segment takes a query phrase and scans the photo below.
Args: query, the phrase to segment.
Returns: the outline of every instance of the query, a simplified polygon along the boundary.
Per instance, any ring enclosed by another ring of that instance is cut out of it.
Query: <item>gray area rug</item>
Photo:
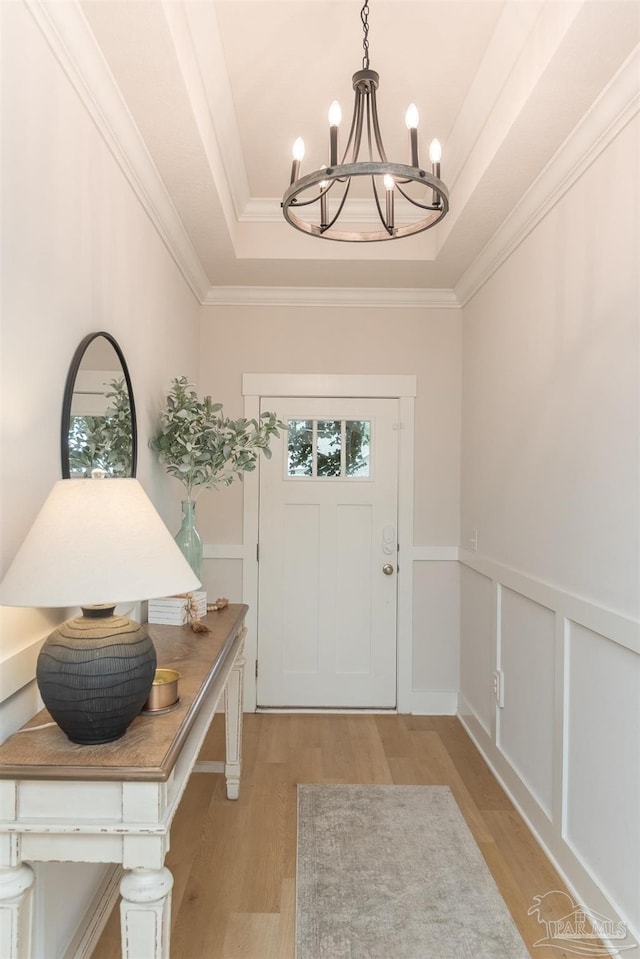
[[[420,786],[298,785],[298,815],[296,959],[529,959],[529,954],[448,786]]]

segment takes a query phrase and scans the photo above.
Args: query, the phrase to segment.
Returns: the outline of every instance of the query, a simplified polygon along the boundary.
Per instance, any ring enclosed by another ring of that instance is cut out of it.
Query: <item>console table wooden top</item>
[[[222,610],[208,614],[202,619],[211,631],[207,633],[195,633],[187,626],[180,627],[149,625],[149,632],[156,649],[158,666],[175,669],[180,673],[178,706],[168,712],[140,714],[132,723],[123,737],[111,743],[91,746],[73,744],[57,725],[42,729],[14,734],[0,748],[0,779],[143,781],[164,782],[168,779],[185,740],[197,716],[203,699],[235,652],[242,636],[243,623],[248,607],[240,604],[232,604]],[[49,713],[44,709],[21,728],[26,729],[51,721]]]

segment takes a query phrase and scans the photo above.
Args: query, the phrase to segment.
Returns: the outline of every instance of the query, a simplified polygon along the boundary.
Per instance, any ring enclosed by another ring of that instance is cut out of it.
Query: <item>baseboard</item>
[[[305,713],[370,714],[386,714],[399,712],[416,715],[456,715],[458,710],[458,690],[431,690],[412,690],[410,695],[409,708],[396,709],[356,708],[328,708],[282,707],[257,707],[255,711],[259,713]]]
[[[332,715],[375,715],[380,714],[384,715],[395,714],[399,711],[395,707],[389,708],[370,708],[364,707],[360,708],[332,707],[281,707],[259,706],[255,709],[255,714],[301,714]]]
[[[410,706],[410,713],[414,715],[456,715],[458,710],[458,691],[449,689],[441,690],[415,690],[411,690]]]
[[[122,867],[118,864],[108,866],[106,874],[85,914],[84,919],[73,938],[62,959],[90,959],[119,895],[120,880],[122,875]]]
[[[458,718],[499,782],[528,826],[536,840],[561,877],[576,902],[610,919],[624,924],[628,932],[627,940],[609,943],[611,950],[632,950],[631,955],[637,955],[635,948],[640,941],[638,930],[633,929],[621,914],[615,903],[609,899],[546,815],[488,734],[461,692],[459,698]],[[538,890],[539,894],[543,895],[552,890]]]

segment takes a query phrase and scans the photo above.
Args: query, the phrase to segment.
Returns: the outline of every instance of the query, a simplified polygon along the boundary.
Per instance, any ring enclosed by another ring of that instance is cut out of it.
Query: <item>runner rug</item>
[[[296,959],[529,959],[529,954],[448,786],[298,785],[298,814]]]

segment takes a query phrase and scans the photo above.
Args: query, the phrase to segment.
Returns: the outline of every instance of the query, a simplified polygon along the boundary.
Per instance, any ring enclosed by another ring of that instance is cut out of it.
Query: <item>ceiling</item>
[[[202,302],[215,302],[217,289],[283,287],[453,290],[639,42],[640,4],[615,0],[370,0],[369,33],[371,67],[380,73],[378,99],[382,131],[389,160],[409,163],[408,135],[403,121],[407,105],[415,101],[420,113],[419,143],[422,163],[427,163],[428,142],[438,136],[443,146],[442,177],[450,190],[450,212],[442,223],[420,235],[381,243],[343,243],[308,237],[283,221],[279,202],[289,182],[292,142],[301,134],[308,149],[301,172],[310,172],[328,160],[328,104],[338,98],[348,125],[352,100],[351,75],[363,65],[359,0],[144,0],[87,0],[76,6],[83,23],[84,80],[98,64],[119,90],[120,128],[110,100],[111,131],[123,158],[177,259]],[[87,50],[97,63],[87,66]]]

